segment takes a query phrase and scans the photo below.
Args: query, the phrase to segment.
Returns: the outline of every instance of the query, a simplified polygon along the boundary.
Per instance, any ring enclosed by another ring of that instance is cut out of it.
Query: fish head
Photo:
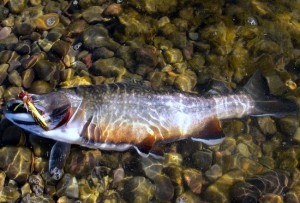
[[[52,92],[50,93],[41,95],[33,94],[28,94],[28,100],[26,101],[17,99],[6,102],[6,106],[3,112],[6,118],[16,125],[22,128],[27,131],[31,132],[38,135],[42,135],[45,131],[49,131],[54,129],[64,124],[68,121],[69,116],[71,107],[71,104],[67,96],[60,92]]]

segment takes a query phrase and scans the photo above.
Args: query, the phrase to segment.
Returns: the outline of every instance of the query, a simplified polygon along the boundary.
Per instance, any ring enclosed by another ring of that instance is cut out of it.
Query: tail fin
[[[261,74],[260,70],[259,70],[255,72],[255,73],[249,80],[245,86],[243,87],[243,91],[250,95],[255,102],[255,108],[253,113],[251,114],[254,116],[266,116],[282,117],[286,115],[296,115],[298,111],[298,107],[295,101],[290,100],[283,98],[269,95],[269,91],[266,79]]]

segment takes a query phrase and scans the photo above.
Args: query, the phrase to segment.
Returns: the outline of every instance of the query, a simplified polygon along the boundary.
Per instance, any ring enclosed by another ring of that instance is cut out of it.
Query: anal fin
[[[148,157],[150,153],[150,152],[152,149],[156,140],[156,138],[154,134],[155,133],[149,133],[147,137],[140,143],[136,146],[135,147],[135,148],[140,155],[144,157]]]
[[[208,119],[206,123],[205,122],[205,126],[196,136],[192,136],[191,138],[192,140],[201,142],[209,145],[213,145],[221,143],[224,139],[225,136],[221,127],[220,124],[219,120],[215,117]]]

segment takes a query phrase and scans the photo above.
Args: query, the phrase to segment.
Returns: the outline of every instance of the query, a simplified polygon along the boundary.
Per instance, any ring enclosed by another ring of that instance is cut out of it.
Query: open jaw
[[[11,100],[6,103],[6,109],[4,109],[4,114],[6,118],[12,122],[17,125],[37,125],[36,121],[34,119],[31,114],[25,107],[22,103],[24,103],[20,100]]]

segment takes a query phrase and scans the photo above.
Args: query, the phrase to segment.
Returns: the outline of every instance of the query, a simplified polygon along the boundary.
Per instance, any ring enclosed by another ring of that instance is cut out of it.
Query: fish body
[[[5,116],[15,124],[35,134],[62,142],[107,150],[123,151],[134,146],[141,154],[149,152],[155,144],[171,142],[188,138],[208,144],[216,144],[221,142],[224,137],[218,122],[219,120],[231,118],[238,118],[249,115],[282,115],[295,113],[297,108],[293,101],[269,98],[258,99],[260,93],[255,95],[247,92],[252,92],[253,79],[244,92],[228,95],[215,95],[205,96],[173,90],[155,90],[148,86],[134,83],[119,83],[76,87],[67,89],[63,89],[44,95],[30,95],[35,105],[44,107],[48,119],[48,123],[52,124],[48,131],[39,126],[28,112],[12,112],[8,103],[8,108],[5,112]]]

